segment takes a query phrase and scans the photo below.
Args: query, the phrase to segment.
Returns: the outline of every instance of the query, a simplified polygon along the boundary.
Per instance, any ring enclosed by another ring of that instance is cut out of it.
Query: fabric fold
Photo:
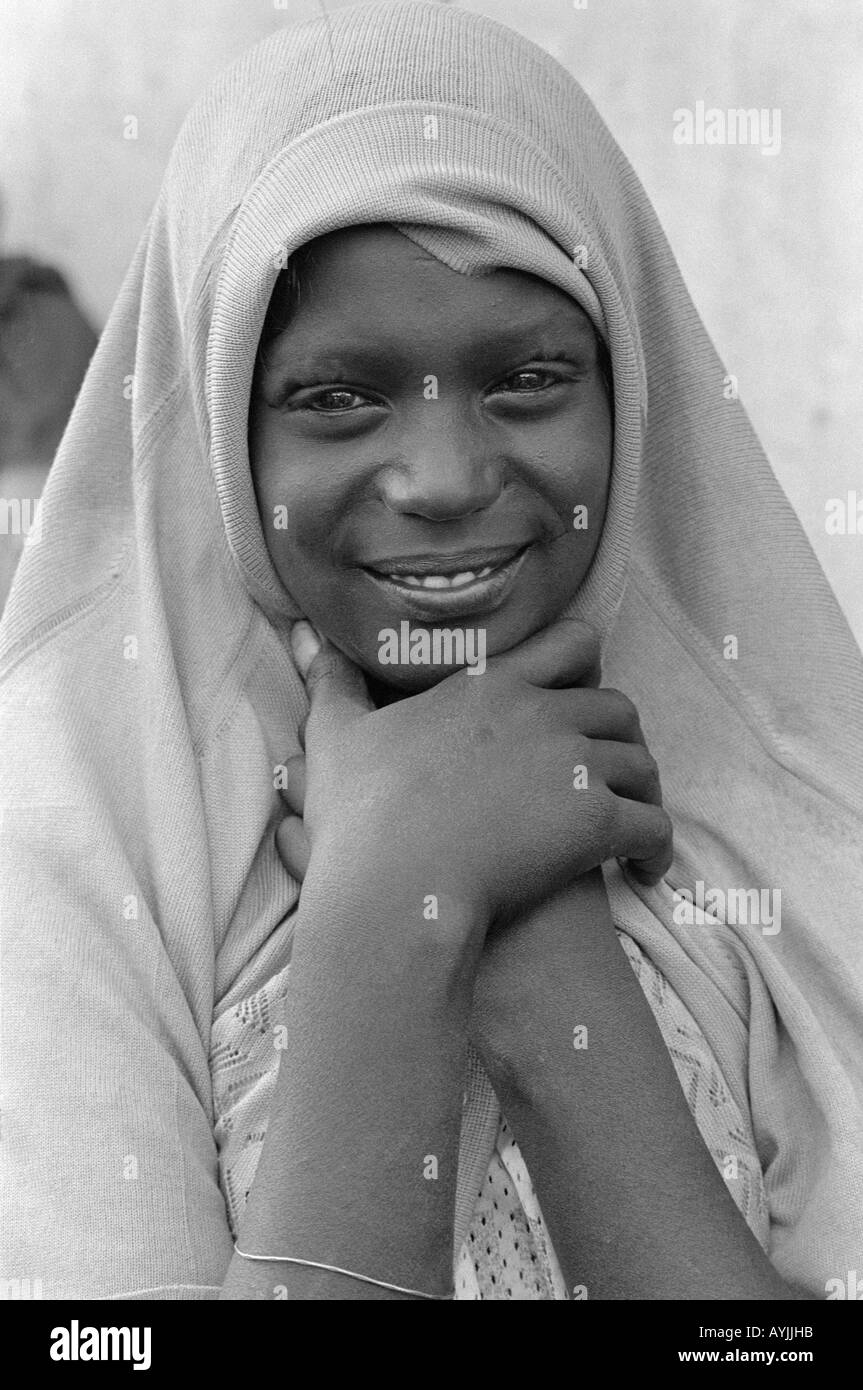
[[[307,700],[285,638],[298,609],[271,566],[255,502],[245,435],[255,354],[272,289],[292,250],[329,229],[389,221],[464,276],[507,267],[534,273],[574,297],[609,344],[614,376],[614,455],[607,517],[594,562],[570,609],[603,635],[604,681],[633,698],[661,774],[677,850],[665,884],[651,893],[608,869],[615,922],[662,973],[705,1035],[735,1101],[749,1113],[770,1211],[770,1254],[783,1274],[815,1293],[859,1264],[863,1247],[863,658],[702,326],[644,189],[580,86],[551,56],[491,19],[431,0],[378,0],[285,28],[249,52],[210,88],[183,124],[156,204],[84,382],[45,489],[40,540],[28,539],[0,629],[0,883],[5,1177],[11,1194],[3,1227],[2,1273],[43,1278],[46,1297],[134,1297],[133,1290],[219,1289],[232,1251],[215,1139],[210,1053],[214,1020],[287,967],[298,887],[280,866],[273,839],[281,808],[272,769],[296,752]],[[705,889],[781,893],[781,929],[718,919],[687,923],[681,904]],[[455,1235],[463,1234],[495,1113],[488,1085],[472,1063],[467,1080],[479,1120],[465,1137]]]

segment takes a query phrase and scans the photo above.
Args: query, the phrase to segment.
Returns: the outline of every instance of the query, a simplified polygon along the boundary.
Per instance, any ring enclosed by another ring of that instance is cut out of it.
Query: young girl
[[[581,89],[549,56],[493,21],[427,0],[387,0],[286,29],[248,54],[197,105],[179,137],[161,194],[89,372],[45,491],[39,544],[28,543],[0,634],[2,794],[4,1278],[37,1279],[52,1298],[276,1298],[801,1299],[826,1297],[863,1264],[863,961],[859,939],[863,667],[849,630],[699,321],[644,192]]]

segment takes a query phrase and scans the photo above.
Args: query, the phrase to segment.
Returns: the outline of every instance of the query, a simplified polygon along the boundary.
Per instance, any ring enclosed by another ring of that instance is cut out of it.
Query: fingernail
[[[304,620],[300,620],[292,626],[290,634],[290,642],[293,655],[302,676],[305,677],[312,662],[321,648],[321,641],[311,624]]]
[[[662,881],[663,875],[655,873],[648,872],[637,866],[631,861],[626,861],[627,867],[631,875],[638,882],[644,886],[651,887],[657,886]]]

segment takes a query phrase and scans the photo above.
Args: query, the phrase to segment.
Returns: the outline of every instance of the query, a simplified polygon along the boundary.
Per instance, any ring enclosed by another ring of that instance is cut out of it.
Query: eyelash
[[[359,407],[353,407],[330,410],[317,410],[313,408],[314,401],[321,397],[331,394],[344,394],[362,397],[362,393],[353,389],[330,384],[326,386],[322,384],[320,388],[307,388],[315,393],[293,406],[286,407],[293,411],[305,411],[318,415],[345,415],[351,413]],[[528,396],[536,394],[568,381],[579,381],[584,374],[581,370],[576,377],[557,376],[544,368],[523,367],[501,379],[502,383],[524,375],[551,377],[550,385],[530,391],[513,392],[512,394]],[[570,359],[548,359],[549,360],[565,362],[572,367]],[[496,389],[491,394],[498,394]]]

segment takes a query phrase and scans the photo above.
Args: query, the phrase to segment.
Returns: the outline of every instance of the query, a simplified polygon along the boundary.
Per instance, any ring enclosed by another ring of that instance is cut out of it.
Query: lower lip
[[[488,576],[456,589],[440,590],[424,589],[398,582],[368,570],[363,571],[389,598],[408,614],[418,618],[457,617],[494,611],[504,602],[513,586],[529,548],[528,547]]]

